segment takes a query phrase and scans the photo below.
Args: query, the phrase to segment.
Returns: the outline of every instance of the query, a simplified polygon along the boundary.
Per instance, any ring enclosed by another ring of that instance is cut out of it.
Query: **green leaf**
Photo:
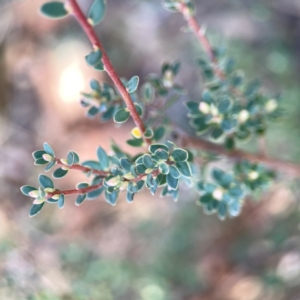
[[[243,191],[240,187],[233,187],[228,190],[228,191],[231,196],[237,199],[240,199],[243,195],[244,192]]]
[[[169,167],[169,171],[172,177],[177,178],[181,177],[180,176],[180,173],[176,167],[172,165],[170,166]]]
[[[115,206],[117,201],[118,193],[115,189],[112,193],[108,193],[106,190],[105,195],[105,197],[107,202],[112,205]]]
[[[45,172],[48,172],[50,169],[51,171],[51,169],[56,163],[56,161],[54,160],[48,164],[45,169]]]
[[[211,202],[212,200],[213,202],[213,198],[211,194],[206,194],[202,196],[201,196],[199,200],[200,200],[200,203],[205,204],[207,204]]]
[[[134,105],[139,116],[142,116],[143,114],[143,108],[141,107],[142,106],[136,103],[134,103]]]
[[[36,215],[40,212],[43,207],[45,202],[44,202],[40,204],[34,204],[31,206],[29,216],[32,217]]]
[[[214,168],[212,171],[212,177],[219,183],[223,182],[222,181],[222,179],[225,174],[226,173],[222,170],[218,168]]]
[[[189,111],[189,115],[199,115],[199,103],[194,101],[187,101],[189,102],[185,102],[185,104]]]
[[[100,147],[98,147],[97,152],[97,156],[99,161],[100,169],[103,170],[107,170],[109,166],[109,159],[104,149]]]
[[[161,162],[163,163],[161,163],[160,162],[159,169],[162,174],[168,174],[169,172],[169,167],[165,162]]]
[[[130,193],[132,192],[127,191],[126,198],[127,202],[129,203],[133,202],[135,193]]]
[[[136,170],[138,174],[145,174],[145,172],[147,168],[142,164],[137,164],[136,166]]]
[[[132,93],[136,91],[137,88],[139,83],[139,77],[137,76],[133,76],[128,82],[126,86],[126,91],[127,89],[128,93]]]
[[[80,206],[85,200],[87,198],[87,194],[81,194],[83,195],[78,195],[78,197],[77,197],[75,202],[76,206]]]
[[[50,155],[54,157],[55,157],[55,154],[53,150],[48,143],[45,142],[43,145],[44,150]]]
[[[224,144],[225,144],[225,148],[229,150],[231,150],[235,148],[235,141],[233,137],[226,137]]]
[[[86,188],[90,185],[89,184],[85,182],[81,182],[76,185],[76,189],[81,189]]]
[[[227,189],[233,181],[234,179],[232,175],[231,174],[227,174],[225,173],[222,177],[220,183],[223,187]]]
[[[95,69],[99,71],[104,71],[104,65],[102,61],[100,61],[94,66],[94,70]]]
[[[127,140],[126,143],[131,146],[134,147],[141,147],[143,144],[143,139],[129,139],[131,140]]]
[[[52,204],[57,204],[58,202],[58,200],[52,198],[48,198],[47,200],[46,198],[46,202]]]
[[[93,106],[92,107],[91,106],[87,112],[87,117],[92,118],[96,115],[97,115],[99,111],[97,107]]]
[[[164,150],[168,152],[169,150],[169,149],[166,145],[162,144],[153,144],[149,146],[149,152],[153,153],[154,154],[156,150],[160,149]]]
[[[237,120],[227,119],[229,118],[225,119],[224,119],[221,124],[222,129],[225,131],[231,131],[237,124]]]
[[[33,163],[36,165],[44,165],[50,163],[42,158],[39,159],[38,159]]]
[[[141,180],[137,182],[137,187],[139,192],[144,186],[144,183],[146,183],[142,180]]]
[[[157,141],[161,139],[165,134],[165,130],[164,126],[161,126],[157,127],[154,131],[154,133],[153,140]]]
[[[67,162],[68,166],[72,166],[75,162],[76,160],[76,156],[74,152],[73,151],[69,151],[67,155]],[[78,158],[78,155],[77,156]]]
[[[160,174],[157,176],[158,183],[159,181],[159,186],[163,186],[167,183],[166,179],[166,175]]]
[[[155,91],[151,83],[147,82],[143,84],[141,88],[142,99],[143,99],[145,103],[151,103],[154,99],[155,95]]]
[[[233,217],[235,217],[239,215],[241,211],[241,206],[239,202],[237,201],[235,201],[231,203],[228,206],[228,210],[229,214]]]
[[[206,124],[206,119],[204,117],[201,117],[194,119],[190,121],[191,126],[197,130],[197,134],[200,135],[206,132],[210,127],[210,125],[208,124]]]
[[[157,149],[154,154],[159,160],[164,160],[164,161],[168,160],[169,157],[169,153],[166,151],[161,149]]]
[[[218,128],[214,128],[211,133],[211,137],[214,139],[219,139],[224,133],[224,131],[220,128],[216,127]]]
[[[152,169],[155,165],[155,164],[150,155],[149,154],[145,154],[144,156],[143,154],[143,162],[146,168],[148,168]]]
[[[126,158],[121,158],[120,160],[120,164],[123,169],[127,172],[131,172],[132,163]]]
[[[219,202],[218,211],[218,215],[220,220],[225,220],[227,212],[227,205],[225,203],[221,202]]]
[[[178,10],[178,3],[173,0],[164,0],[163,2],[163,6],[168,10],[172,12],[177,12]]]
[[[167,183],[170,189],[176,190],[178,187],[179,182],[178,178],[174,178],[170,173],[168,175],[167,173],[166,180],[167,178]]]
[[[202,94],[202,100],[208,103],[210,103],[214,102],[214,99],[210,91],[206,90],[204,90]]]
[[[115,113],[114,117],[114,121],[117,123],[122,123],[126,122],[129,118],[130,117],[130,113],[128,109],[126,108],[121,108]]]
[[[97,92],[97,93],[101,94],[101,89],[100,85],[98,81],[94,79],[93,78],[90,82],[90,86],[92,90]]]
[[[148,139],[151,139],[153,137],[154,133],[152,129],[151,128],[147,128],[144,134],[144,137]]]
[[[175,162],[177,162],[186,161],[188,158],[188,152],[185,150],[179,148],[175,148],[172,153],[171,155],[173,158]]]
[[[31,196],[28,194],[32,191],[37,191],[37,188],[27,185],[23,186],[20,188],[20,189],[23,194],[27,196]]]
[[[90,24],[94,26],[98,24],[103,20],[106,10],[106,1],[104,0],[94,0],[94,1],[91,6],[88,15],[88,19]]]
[[[54,185],[52,180],[48,177],[42,174],[40,174],[38,178],[38,180],[40,184],[43,188],[54,188]]]
[[[231,99],[230,98],[226,98],[222,100],[218,106],[218,111],[222,114],[228,113],[232,107],[233,103]]]
[[[57,203],[59,208],[62,209],[64,206],[65,202],[65,198],[64,194],[60,194],[59,198]]]
[[[176,61],[172,64],[172,68],[174,76],[176,76],[178,73],[180,69],[181,63],[180,61]]]
[[[59,168],[54,171],[52,176],[57,179],[64,177],[68,172],[69,171],[61,168]]]
[[[32,155],[35,160],[42,158],[44,154],[47,154],[47,152],[43,150],[38,150],[34,152],[33,151]]]
[[[87,200],[93,200],[97,198],[101,195],[104,190],[104,187],[102,187],[100,188],[95,190],[88,193],[87,194]]]
[[[82,166],[88,167],[92,169],[99,170],[101,170],[100,163],[98,161],[88,160],[89,161],[84,161],[82,164]]]
[[[186,150],[188,153],[188,157],[187,161],[189,162],[193,162],[194,160],[194,156],[192,152],[188,150]]]
[[[192,176],[191,171],[189,164],[190,163],[184,162],[176,162],[176,166],[178,170],[182,175],[186,177],[190,177]]]
[[[43,4],[40,10],[42,14],[46,16],[46,17],[58,19],[56,18],[62,18],[68,15],[68,11],[65,8],[65,4],[62,2],[56,1],[52,1],[54,2],[50,2]]]
[[[39,191],[39,196],[42,200],[46,195],[46,193],[43,187],[39,187],[38,193]]]
[[[138,187],[136,183],[130,182],[129,182],[127,190],[132,193],[136,193],[138,191]]]
[[[89,54],[85,56],[86,61],[89,66],[94,67],[99,63],[102,57],[102,53],[98,48],[98,50],[90,52]]]
[[[107,111],[106,111],[102,114],[101,119],[103,121],[107,121],[112,119],[114,115],[116,110],[114,106],[112,106],[108,108]]]

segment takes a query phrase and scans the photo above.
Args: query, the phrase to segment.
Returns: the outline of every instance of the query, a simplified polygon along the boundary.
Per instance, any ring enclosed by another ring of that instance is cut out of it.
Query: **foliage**
[[[136,125],[131,132],[131,138],[127,142],[130,146],[140,148],[139,154],[134,156],[124,152],[118,144],[112,143],[110,155],[100,145],[97,150],[98,160],[91,160],[80,162],[80,157],[75,151],[69,151],[65,159],[58,158],[48,144],[44,142],[44,149],[33,152],[33,157],[36,165],[44,165],[46,173],[55,166],[59,166],[52,174],[53,178],[58,179],[67,175],[70,170],[77,170],[85,173],[88,182],[79,182],[74,190],[61,190],[56,188],[52,179],[42,174],[39,175],[39,187],[23,186],[21,190],[23,194],[34,199],[29,216],[36,216],[46,204],[56,204],[60,208],[64,208],[65,196],[77,194],[76,205],[81,205],[84,201],[98,199],[102,193],[109,204],[116,205],[120,192],[125,191],[127,200],[130,204],[145,186],[154,196],[161,187],[161,196],[171,196],[178,201],[180,184],[182,180],[201,194],[197,203],[203,206],[205,212],[209,214],[216,212],[221,220],[239,215],[246,197],[267,187],[276,175],[259,164],[244,160],[234,163],[231,171],[226,172],[219,168],[212,168],[211,177],[203,175],[199,181],[199,173],[204,174],[203,170],[211,161],[209,152],[207,162],[202,165],[197,159],[200,153],[175,144],[172,133],[176,130],[165,114],[165,110],[174,104],[186,92],[175,80],[180,68],[180,61],[162,64],[160,75],[150,74],[139,88],[139,76],[134,76],[129,80],[123,78],[119,79],[112,67],[101,44],[97,42],[85,58],[87,65],[99,71],[106,71],[117,85],[113,86],[93,79],[89,82],[91,91],[82,93],[81,105],[87,109],[87,117],[92,118],[98,115],[101,121],[108,121],[113,119],[115,123],[122,124],[132,117]],[[204,140],[209,139],[222,145],[224,152],[235,149],[237,140],[247,141],[251,138],[257,138],[265,133],[267,120],[277,120],[282,114],[279,104],[279,96],[270,97],[262,92],[258,81],[246,82],[243,71],[236,68],[234,61],[222,48],[211,48],[205,44],[207,55],[197,60],[206,86],[199,98],[185,103],[188,118],[197,135],[201,135]],[[60,18],[73,13],[82,26],[93,32],[92,26],[99,24],[105,15],[106,3],[102,0],[94,0],[86,17],[82,18],[82,14],[75,0],[71,0],[66,6],[63,2],[48,2],[42,6],[41,12],[49,18]],[[162,3],[169,10],[182,13],[194,31],[200,36],[200,41],[208,41],[204,33],[192,27],[195,22],[194,16],[196,12],[195,3],[191,0],[166,0]],[[146,113],[154,109],[155,114]]]

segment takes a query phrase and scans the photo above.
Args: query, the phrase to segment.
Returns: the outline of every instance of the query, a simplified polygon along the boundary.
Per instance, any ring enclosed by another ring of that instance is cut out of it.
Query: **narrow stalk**
[[[226,74],[219,68],[218,64],[218,60],[208,39],[206,35],[205,36],[205,31],[198,23],[194,16],[191,15],[187,6],[183,3],[182,2],[179,6],[179,10],[182,14],[187,22],[189,26],[193,31],[197,37],[204,50],[213,64],[213,68],[215,73],[219,78],[219,79],[224,80],[226,79]],[[232,93],[241,98],[244,99],[243,93],[238,89],[234,87],[231,87],[230,89]]]
[[[78,164],[74,164],[71,166],[69,166],[63,162],[62,161],[62,160],[57,158],[55,159],[57,163],[57,164],[61,165],[66,168],[74,170],[78,170],[86,173],[91,172],[96,175],[100,176],[105,177],[111,174],[109,173],[111,172],[107,172],[94,169],[87,167],[82,166]]]
[[[84,194],[93,191],[102,187],[103,186],[103,182],[100,183],[96,185],[95,185],[80,189],[76,189],[64,190],[63,191],[57,190],[53,192],[49,193],[48,193],[46,198],[48,199],[56,195],[64,194],[66,196],[78,194]],[[130,182],[135,182],[135,183],[143,179],[143,177],[147,176],[149,174],[141,174],[135,178],[131,180],[126,180],[125,178],[125,181]],[[152,175],[157,176],[161,173],[160,172],[158,169],[151,172]]]
[[[224,155],[231,158],[235,160],[240,160],[245,159],[254,163],[261,163],[267,166],[280,172],[284,172],[294,177],[300,177],[300,165],[292,162],[288,162],[268,157],[263,154],[254,154],[243,151],[238,149],[234,150],[226,150],[222,145],[218,145],[211,142],[195,138],[190,137],[186,137],[181,140],[182,145],[196,148],[220,154],[220,155]]]
[[[94,48],[95,47],[99,48],[102,53],[102,61],[106,71],[114,83],[123,98],[126,105],[129,110],[132,117],[136,125],[143,134],[146,129],[144,124],[138,113],[130,96],[119,77],[114,68],[100,40],[97,36],[92,25],[89,24],[86,17],[83,13],[76,0],[69,0],[69,4],[72,10],[72,12],[85,32]],[[148,139],[146,139],[147,144],[150,144],[151,141]]]
[[[63,191],[57,190],[51,193],[48,193],[47,196],[47,200],[55,195],[57,195],[64,194],[65,196],[79,194],[85,194],[89,192],[93,191],[102,187],[103,185],[103,183],[102,182],[96,185],[95,185],[80,189],[76,189],[64,190]]]
[[[218,67],[218,62],[217,58],[214,53],[213,49],[206,35],[205,34],[205,30],[200,26],[195,18],[195,17],[190,14],[189,9],[183,2],[179,6],[179,10],[182,14],[187,22],[189,26],[193,31],[197,37],[204,50],[212,62],[216,73],[220,79],[224,79],[225,75],[222,70]]]

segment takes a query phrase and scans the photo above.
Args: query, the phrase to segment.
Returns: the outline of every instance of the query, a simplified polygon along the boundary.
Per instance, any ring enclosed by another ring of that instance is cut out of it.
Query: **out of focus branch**
[[[300,176],[300,165],[296,163],[284,161],[268,157],[263,154],[254,154],[241,150],[236,149],[234,150],[227,150],[221,145],[216,144],[202,139],[190,137],[184,137],[181,142],[183,146],[187,146],[212,152],[229,157],[236,160],[240,160],[245,159],[252,162],[257,163],[261,163],[273,169],[284,172],[292,176],[296,177]]]

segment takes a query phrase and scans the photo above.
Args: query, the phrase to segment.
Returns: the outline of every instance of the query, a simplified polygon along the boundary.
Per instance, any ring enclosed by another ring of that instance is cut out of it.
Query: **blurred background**
[[[63,211],[48,204],[39,215],[31,219],[27,216],[32,202],[20,193],[19,186],[26,184],[35,185],[42,168],[33,166],[31,152],[41,148],[44,140],[53,145],[58,156],[65,157],[69,149],[78,152],[82,159],[95,158],[98,144],[108,150],[111,136],[128,151],[125,143],[133,124],[129,123],[117,129],[113,123],[102,124],[96,120],[89,120],[84,116],[85,112],[79,105],[79,92],[87,90],[90,78],[110,82],[105,73],[96,73],[87,66],[83,58],[90,50],[90,44],[73,17],[57,21],[45,19],[38,12],[43,0],[0,0],[0,178],[1,184],[0,207],[0,299],[62,300],[110,300],[115,299],[136,300],[196,300],[200,299],[223,300],[300,300],[300,196],[299,181],[282,175],[272,188],[246,205],[238,218],[221,222],[214,216],[205,216],[201,208],[194,203],[198,196],[183,187],[178,204],[167,198],[151,197],[146,190],[130,205],[122,198],[116,207],[111,207],[102,199],[86,202],[80,207],[75,206],[73,198],[69,198]],[[260,77],[268,91],[274,94],[282,92],[287,116],[280,124],[270,124],[267,136],[267,153],[272,156],[300,162],[300,2],[296,0],[196,0],[198,21],[207,25],[211,40],[215,45],[224,44],[250,78]],[[167,12],[162,8],[160,0],[109,0],[106,19],[96,29],[119,75],[128,78],[138,74],[142,81],[148,73],[159,73],[162,62],[182,59],[182,69],[176,82],[187,88],[189,93],[167,113],[185,126],[186,120],[182,103],[187,97],[198,100],[202,85],[195,61],[203,54],[194,36],[181,30],[185,24],[180,15]],[[70,188],[83,178],[78,173],[70,172],[66,178],[58,183],[59,187]],[[91,0],[81,0],[81,6],[87,11]],[[248,147],[256,148],[254,143]]]

